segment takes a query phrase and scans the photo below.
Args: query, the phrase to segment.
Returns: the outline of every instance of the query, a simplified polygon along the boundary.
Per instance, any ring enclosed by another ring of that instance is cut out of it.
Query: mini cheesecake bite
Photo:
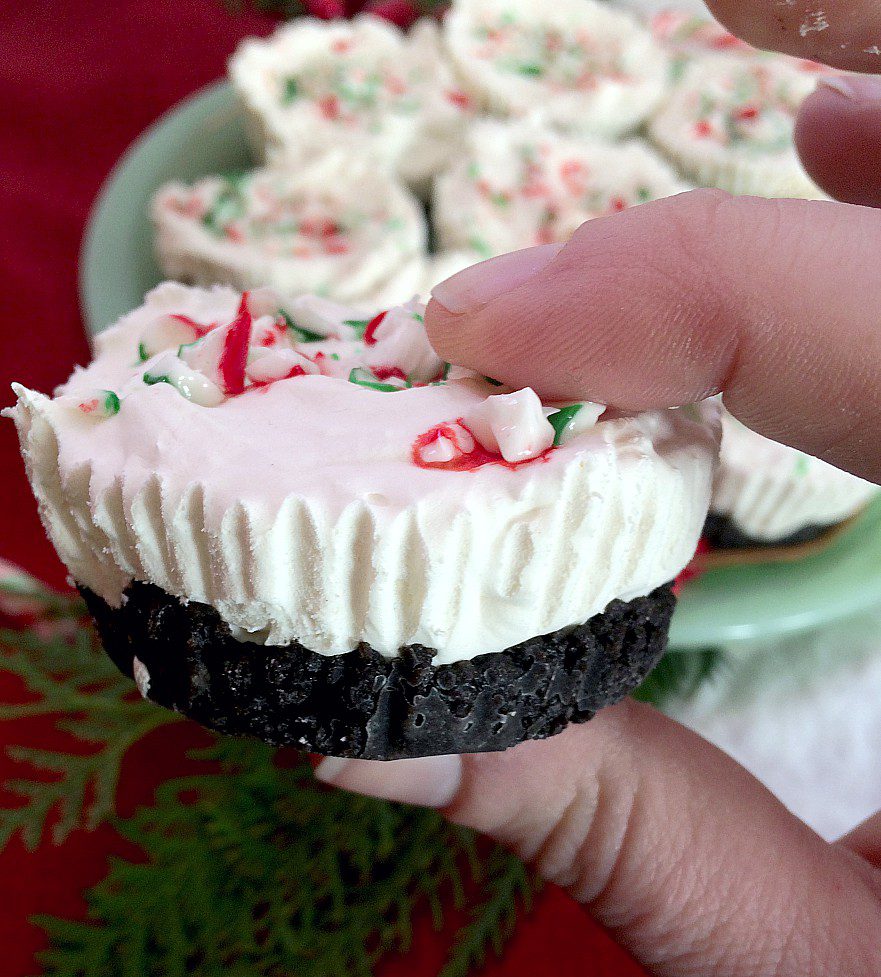
[[[515,389],[439,359],[428,340],[421,306],[414,301],[369,316],[323,297],[307,296],[286,303],[271,289],[192,288],[168,282],[149,293],[143,305],[96,338],[95,358],[51,397],[17,386],[18,404],[9,410],[46,530],[89,605],[108,653],[150,699],[221,730],[336,755],[380,759],[507,748],[525,739],[549,736],[629,693],[662,655],[673,604],[670,583],[690,560],[706,516],[718,447],[718,406],[713,403],[626,416],[592,403],[544,403],[531,388]]]
[[[634,17],[595,0],[560,0],[552,4],[538,4],[528,0],[455,0],[444,24],[447,47],[463,85],[480,106],[500,115],[517,118],[537,114],[551,126],[573,133],[591,136],[616,137],[635,129],[648,115],[664,94],[668,65],[667,56]]]
[[[438,241],[446,249],[467,249],[484,258],[535,245],[564,242],[587,220],[623,211],[628,207],[689,189],[666,163],[644,144],[632,141],[611,145],[561,135],[533,122],[508,123],[486,120],[472,127],[463,156],[436,181],[433,216]]]
[[[754,194],[769,197],[823,198],[823,192],[811,181],[800,163],[793,140],[795,119],[802,101],[814,90],[817,75],[811,62],[800,63],[782,56],[741,57],[724,55],[696,59],[686,65],[679,81],[650,122],[650,135],[657,146],[698,185],[717,187],[736,194]]]
[[[722,420],[723,437],[720,462],[705,534],[709,543],[723,549],[736,549],[790,545],[814,540],[861,511],[880,492],[878,487],[819,459],[756,434],[725,411]]]
[[[437,24],[423,19],[406,35],[384,19],[363,13],[350,21],[301,18],[282,27],[268,39],[247,39],[229,62],[229,77],[250,119],[252,140],[264,158],[281,157],[294,168],[333,150],[344,149],[354,158],[365,158],[421,189],[455,152],[457,142],[473,110],[472,100],[456,82],[441,52]]]
[[[165,184],[154,196],[152,210],[157,258],[164,273],[171,278],[203,286],[220,282],[244,289],[269,284],[287,301],[309,292],[346,302],[379,305],[389,292],[400,301],[417,293],[425,273],[427,230],[423,211],[413,196],[389,177],[335,154],[304,168],[294,170],[272,167],[227,177],[209,176],[189,186],[178,183]]]

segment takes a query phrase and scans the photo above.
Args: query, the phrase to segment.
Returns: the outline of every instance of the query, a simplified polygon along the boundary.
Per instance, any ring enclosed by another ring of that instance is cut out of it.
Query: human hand
[[[536,248],[482,263],[437,287],[425,321],[440,354],[516,386],[530,385],[551,399],[586,399],[634,410],[692,402],[724,390],[727,408],[751,428],[876,481],[881,481],[881,327],[881,277],[873,264],[881,243],[881,175],[881,82],[849,79],[823,86],[803,106],[796,137],[808,171],[829,192],[860,207],[827,202],[733,198],[716,191],[697,191],[585,224],[567,245]],[[565,887],[648,968],[657,974],[799,977],[881,974],[881,814],[833,845],[808,829],[735,762],[678,724],[630,700],[547,741],[525,743],[505,753],[384,762],[326,760],[316,769],[319,779],[356,792],[438,808],[450,819],[486,833],[531,861],[545,878]],[[714,0],[715,13],[749,41],[860,70],[870,69],[878,56],[866,54],[881,34],[881,15],[867,3],[843,0],[823,31],[799,32],[810,12],[801,0],[763,7],[733,0]]]

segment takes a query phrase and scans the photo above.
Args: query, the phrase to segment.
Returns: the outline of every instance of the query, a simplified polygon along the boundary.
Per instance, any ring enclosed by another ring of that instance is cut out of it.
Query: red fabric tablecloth
[[[48,4],[43,0],[11,0],[0,7],[0,406],[10,402],[9,383],[14,379],[48,392],[87,357],[77,298],[77,261],[83,227],[92,201],[115,161],[140,131],[180,99],[223,73],[225,60],[243,35],[270,32],[274,22],[256,14],[228,12],[220,0],[86,0]],[[0,857],[0,968],[3,977],[35,973],[33,953],[41,944],[40,932],[26,921],[34,913],[71,915],[83,912],[82,889],[102,877],[107,854],[121,847],[106,828],[90,835],[79,831],[62,849],[48,846],[29,854],[16,842]],[[533,915],[524,919],[503,961],[489,964],[488,975],[625,976],[641,973],[571,900],[552,887],[544,892]],[[63,586],[64,572],[42,532],[20,462],[12,424],[0,422],[0,554],[57,586]],[[167,730],[167,747],[128,759],[138,773],[123,778],[122,799],[126,806],[148,801],[152,786],[182,768],[184,749],[200,735],[192,726]],[[435,973],[443,957],[443,940],[426,927],[412,955],[383,967],[384,973],[414,977]],[[26,737],[32,745],[52,746],[54,733],[35,726]],[[11,771],[0,760],[0,782]]]

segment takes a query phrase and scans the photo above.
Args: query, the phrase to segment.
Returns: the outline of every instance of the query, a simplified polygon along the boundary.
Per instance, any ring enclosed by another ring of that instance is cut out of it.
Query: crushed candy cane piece
[[[370,368],[387,368],[393,365],[404,372],[412,384],[431,383],[443,372],[445,364],[431,346],[424,324],[420,305],[414,300],[402,306],[393,308],[382,315],[374,328],[372,341],[363,359]]]
[[[109,390],[100,389],[72,396],[66,396],[58,399],[72,405],[77,412],[83,416],[98,419],[106,419],[119,413],[121,405],[121,400],[115,392]]]
[[[280,380],[307,375],[315,375],[320,373],[319,367],[311,360],[294,350],[283,348],[272,350],[260,350],[259,354],[249,360],[246,370],[246,377],[254,386],[265,386]]]
[[[463,418],[465,424],[486,450],[500,454],[508,462],[519,462],[538,457],[552,447],[557,433],[545,417],[539,396],[529,387],[513,393],[490,396]]]
[[[281,298],[274,289],[267,287],[261,287],[247,291],[243,296],[243,301],[252,317],[256,320],[264,316],[270,316],[274,319],[278,316],[282,306]]]
[[[354,324],[360,324],[360,320],[352,320],[352,308],[315,295],[305,295],[296,299],[289,304],[287,311],[296,326],[309,331],[323,338],[357,339],[364,333],[358,331]]]
[[[548,420],[555,432],[554,447],[564,444],[572,438],[594,427],[600,417],[606,410],[606,406],[590,402],[580,402],[557,407],[544,408]]]
[[[139,359],[144,362],[157,354],[169,349],[175,349],[185,344],[191,343],[201,335],[204,329],[185,317],[176,315],[162,315],[147,326],[141,338],[138,349]]]
[[[156,358],[149,370],[145,371],[142,378],[144,383],[150,386],[165,382],[172,386],[186,399],[199,406],[208,407],[218,406],[226,399],[223,390],[202,373],[187,366],[185,362],[173,353],[169,351]]]

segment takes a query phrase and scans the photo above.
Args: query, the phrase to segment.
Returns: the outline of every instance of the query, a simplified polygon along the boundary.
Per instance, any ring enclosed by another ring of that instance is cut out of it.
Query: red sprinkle
[[[745,47],[748,46],[734,35],[726,33],[712,40],[711,47],[721,50],[733,48]]]
[[[377,341],[375,335],[376,331],[383,321],[388,311],[383,311],[370,320],[365,329],[364,338],[365,345],[370,346],[375,345]]]
[[[438,425],[420,435],[414,440],[411,452],[412,461],[418,467],[429,470],[466,471],[473,471],[488,465],[495,465],[514,470],[537,461],[547,461],[552,447],[535,458],[520,462],[509,463],[500,455],[492,453],[483,448],[460,417],[454,424],[447,423]],[[452,441],[458,453],[454,458],[446,462],[429,462],[424,460],[423,450],[441,438],[445,438]],[[460,445],[458,428],[464,429],[474,440],[474,448],[466,453]]]
[[[465,110],[471,109],[472,101],[468,94],[460,90],[450,90],[445,93],[448,101],[458,108]]]
[[[759,109],[755,106],[745,106],[736,111],[735,118],[741,121],[748,121],[756,119],[759,114]]]
[[[337,120],[340,116],[340,106],[339,99],[334,95],[328,95],[320,100],[318,103],[319,108],[323,116],[329,120]]]
[[[622,197],[616,197],[611,199],[610,204],[611,210],[614,212],[621,212],[627,209],[627,203]]]
[[[98,400],[93,398],[92,400],[81,402],[78,406],[80,411],[88,415],[98,409]]]
[[[225,338],[218,369],[225,393],[230,396],[241,394],[245,386],[245,372],[252,325],[252,318],[247,306],[247,291],[243,295],[239,313],[229,327]]]
[[[695,133],[698,137],[705,138],[711,136],[713,131],[709,122],[705,120],[696,121],[694,128]]]
[[[407,376],[405,372],[397,367],[373,367],[371,369],[375,377],[381,382],[393,378],[407,382]]]

